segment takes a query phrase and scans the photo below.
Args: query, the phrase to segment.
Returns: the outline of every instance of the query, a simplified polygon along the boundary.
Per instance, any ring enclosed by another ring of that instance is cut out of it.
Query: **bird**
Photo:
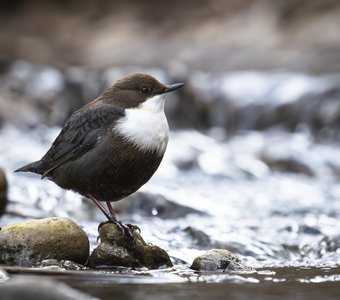
[[[166,86],[150,75],[142,73],[132,73],[118,80],[98,97],[76,111],[68,118],[60,132],[45,155],[40,160],[27,164],[13,172],[31,172],[41,175],[41,179],[46,178],[52,181],[60,187],[67,190],[71,190],[91,200],[103,213],[110,222],[116,224],[122,231],[131,236],[131,225],[118,220],[111,203],[122,199],[134,193],[150,179],[159,167],[167,147],[169,132],[168,122],[164,112],[165,94],[183,87],[185,83],[177,83]]]

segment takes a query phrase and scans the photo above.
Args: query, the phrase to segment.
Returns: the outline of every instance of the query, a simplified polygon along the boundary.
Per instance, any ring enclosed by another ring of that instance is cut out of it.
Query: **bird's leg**
[[[115,214],[114,210],[110,201],[106,201],[107,206],[109,211],[111,214],[111,215],[115,216]]]
[[[106,202],[108,207],[109,211],[95,198],[91,195],[89,195],[89,197],[103,213],[106,216],[108,220],[109,221],[100,223],[98,228],[100,228],[107,223],[112,223],[116,225],[123,233],[127,233],[127,235],[131,238],[132,238],[132,234],[129,229],[128,227],[128,231],[130,232],[125,232],[127,231],[122,222],[117,219],[110,202]],[[110,203],[110,206],[107,204]]]
[[[131,241],[134,241],[133,235],[131,230],[129,226],[117,219],[111,204],[110,202],[106,202],[108,207],[108,210],[94,197],[92,195],[88,195],[88,198],[94,202],[96,206],[100,209],[107,218],[108,222],[103,222],[99,224],[99,229],[105,224],[109,222],[115,224]]]
[[[118,220],[115,213],[111,203],[110,201],[106,201],[107,206],[110,213],[117,221],[117,225],[123,232],[123,233],[127,234],[130,238],[133,238],[132,230],[138,230],[140,233],[140,230],[138,226],[130,224],[126,224],[124,223],[120,220]]]
[[[91,195],[88,195],[88,198],[93,201],[94,204],[100,209],[110,222],[114,223],[118,222],[117,221],[116,217],[106,210],[106,208],[95,198]]]

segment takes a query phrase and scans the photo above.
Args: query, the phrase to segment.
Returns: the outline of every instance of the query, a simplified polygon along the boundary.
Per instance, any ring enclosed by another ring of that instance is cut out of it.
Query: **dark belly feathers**
[[[47,176],[61,187],[75,191],[85,196],[91,195],[100,201],[117,201],[133,193],[149,180],[157,169],[163,157],[163,153],[161,154],[154,151],[143,151],[139,149],[133,144],[120,137],[109,135],[100,143],[80,157],[66,162],[55,169]]]

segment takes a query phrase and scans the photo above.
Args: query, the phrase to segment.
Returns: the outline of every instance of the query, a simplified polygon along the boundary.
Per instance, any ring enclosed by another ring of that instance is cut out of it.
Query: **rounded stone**
[[[190,268],[197,271],[254,271],[254,269],[243,264],[241,260],[235,255],[229,251],[224,249],[213,249],[208,251],[194,260]]]
[[[116,225],[111,223],[107,223],[100,228],[99,233],[99,237],[101,242],[97,248],[92,253],[89,259],[88,266],[90,267],[97,268],[101,266],[120,266],[134,268],[141,267],[145,267],[149,269],[157,269],[163,267],[171,267],[172,264],[169,256],[165,250],[157,246],[145,242],[137,230],[133,230],[133,234],[134,242],[130,241]]]
[[[2,215],[5,211],[8,201],[7,194],[8,186],[6,176],[4,171],[0,168],[0,215]]]
[[[89,254],[89,241],[85,232],[73,221],[67,218],[55,217],[38,220],[31,220],[18,224],[14,224],[3,226],[0,230],[0,263],[10,265],[14,265],[31,266],[45,259],[68,260],[83,264],[87,261]]]

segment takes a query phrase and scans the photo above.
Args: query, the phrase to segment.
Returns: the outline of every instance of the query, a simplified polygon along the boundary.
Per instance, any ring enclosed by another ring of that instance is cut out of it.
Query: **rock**
[[[318,247],[320,254],[324,254],[326,253],[333,252],[335,253],[340,250],[340,235],[334,235],[336,236],[329,237],[327,236],[322,239],[319,243]]]
[[[323,235],[322,231],[318,228],[317,229],[317,225],[315,226],[310,226],[306,224],[300,224],[298,227],[298,233],[300,233],[312,235]],[[293,231],[293,229],[290,225],[288,229],[288,230]]]
[[[54,217],[38,220],[31,220],[18,224],[14,224],[3,226],[0,231],[0,263],[11,265],[31,266],[45,259],[70,260],[80,264],[84,264],[88,258],[89,252],[89,241],[85,232],[73,221],[66,218]]]
[[[220,249],[213,249],[200,256],[195,259],[192,264],[190,268],[197,271],[254,271],[254,269],[243,264],[240,259],[228,250]]]
[[[7,194],[8,186],[5,173],[4,172],[0,167],[0,217],[3,213],[4,214],[8,201]]]
[[[279,171],[280,172],[284,172],[301,174],[305,175],[309,177],[315,177],[315,172],[307,165],[303,162],[296,159],[297,158],[289,157],[272,157],[269,155],[265,154],[262,156],[262,160],[273,170]]]
[[[133,230],[133,235],[136,243],[131,243],[124,235],[122,232],[115,224],[108,223],[99,228],[99,235],[101,242],[99,246],[93,251],[89,259],[88,266],[93,268],[97,268],[101,266],[120,266],[134,268],[145,267],[149,269],[157,269],[163,267],[171,267],[172,264],[166,251],[159,247],[145,242],[137,230]]]
[[[212,243],[211,239],[208,234],[191,226],[188,226],[183,230],[189,238],[191,238],[192,241],[194,246],[201,248],[199,249],[206,248],[209,246],[211,246]]]
[[[138,192],[127,198],[122,201],[118,202],[114,205],[116,211],[121,214],[136,214],[149,217],[156,216],[162,219],[175,219],[179,218],[184,217],[189,214],[193,214],[206,215],[205,213],[196,209],[186,206],[178,204],[167,199],[164,196],[150,193]]]
[[[35,267],[47,269],[63,270],[74,271],[85,270],[89,269],[85,266],[80,264],[78,264],[73,261],[67,260],[47,259],[45,260],[43,260],[35,265]]]
[[[2,300],[34,300],[38,299],[49,300],[57,300],[61,299],[68,300],[74,300],[83,299],[85,300],[94,299],[92,300],[99,299],[79,291],[70,287],[65,284],[49,278],[40,276],[21,276],[16,278],[10,279],[6,282],[0,285],[0,294]]]

